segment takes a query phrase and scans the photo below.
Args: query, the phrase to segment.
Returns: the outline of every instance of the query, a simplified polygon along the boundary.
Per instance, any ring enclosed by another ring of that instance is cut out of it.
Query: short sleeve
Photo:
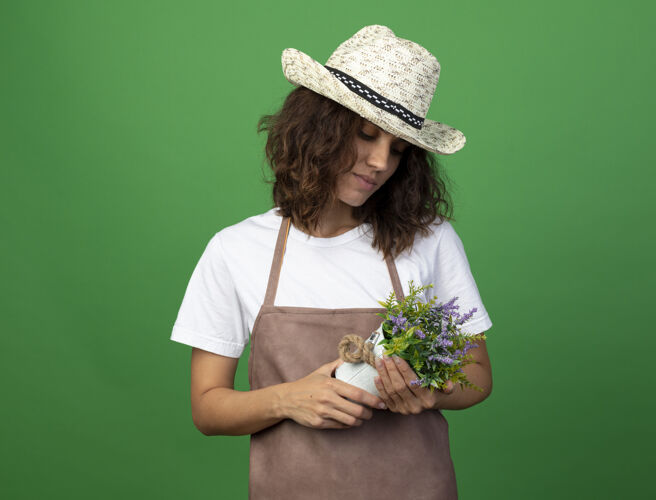
[[[477,308],[469,320],[462,325],[462,332],[466,334],[475,334],[483,332],[490,328],[492,324],[488,313],[483,303],[476,283],[472,274],[462,241],[452,226],[447,220],[439,225],[437,247],[435,251],[433,265],[434,287],[426,291],[428,298],[436,296],[436,304],[447,302],[457,296],[455,304],[459,306],[458,313],[462,315],[469,313],[472,308]]]
[[[219,231],[209,242],[194,269],[184,295],[171,335],[171,340],[202,349],[213,353],[235,358],[240,357],[248,341],[248,329],[244,319],[245,315],[234,282],[224,260]]]

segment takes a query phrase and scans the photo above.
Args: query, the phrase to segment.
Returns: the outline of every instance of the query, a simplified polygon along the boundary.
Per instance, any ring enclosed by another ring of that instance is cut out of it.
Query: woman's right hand
[[[386,409],[382,399],[364,390],[333,377],[334,371],[343,361],[339,359],[323,365],[313,372],[296,381],[285,384],[280,403],[283,415],[304,426],[319,429],[333,428],[338,429],[343,429],[361,425],[363,421],[371,418],[373,414],[371,408]]]

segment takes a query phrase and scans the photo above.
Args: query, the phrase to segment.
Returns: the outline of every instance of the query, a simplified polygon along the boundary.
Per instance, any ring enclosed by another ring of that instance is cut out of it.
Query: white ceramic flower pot
[[[335,378],[346,382],[350,384],[365,390],[376,396],[380,396],[373,379],[378,375],[377,370],[366,362],[354,363],[344,362],[335,370]],[[383,338],[382,327],[382,322],[379,327],[368,340],[371,340],[374,345],[373,351],[376,357],[382,358],[384,349],[380,342]]]

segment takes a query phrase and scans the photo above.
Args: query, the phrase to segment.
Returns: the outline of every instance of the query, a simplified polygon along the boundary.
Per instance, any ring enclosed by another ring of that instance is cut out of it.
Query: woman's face
[[[351,171],[340,175],[337,180],[337,195],[338,199],[350,206],[360,206],[391,177],[398,167],[403,151],[411,145],[406,141],[384,131],[374,124],[366,120],[356,134],[355,141],[358,153],[358,157]],[[363,177],[374,183],[372,184],[366,181]]]

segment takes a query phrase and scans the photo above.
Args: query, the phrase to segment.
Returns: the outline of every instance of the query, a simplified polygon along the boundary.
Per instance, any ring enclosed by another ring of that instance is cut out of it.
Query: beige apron
[[[372,418],[355,427],[344,429],[312,429],[287,418],[250,436],[249,500],[363,500],[376,499],[449,500],[457,498],[456,478],[450,454],[447,421],[439,410],[427,410],[415,416],[374,409]],[[356,333],[366,339],[383,321],[384,308],[344,308],[336,309],[274,305],[275,298],[290,222],[289,217],[283,217],[275,249],[264,302],[256,318],[251,335],[248,371],[251,391],[271,385],[298,380],[338,357],[337,345],[345,334]],[[395,293],[400,300],[404,297],[394,260],[390,257],[386,261]]]

